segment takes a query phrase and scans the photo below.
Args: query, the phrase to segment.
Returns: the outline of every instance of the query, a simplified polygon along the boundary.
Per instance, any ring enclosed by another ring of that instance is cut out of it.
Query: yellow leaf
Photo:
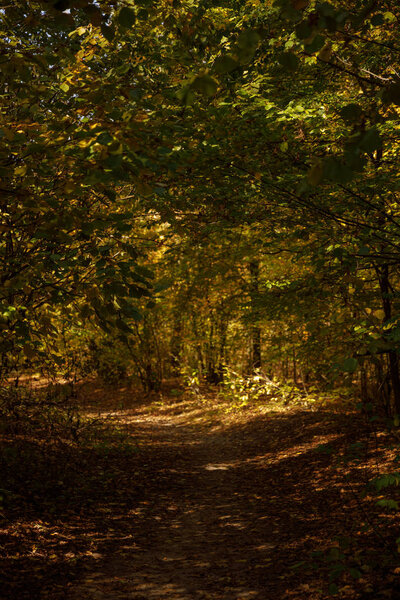
[[[17,176],[23,176],[25,175],[27,171],[27,167],[26,165],[22,165],[22,166],[15,168],[14,173]]]
[[[123,148],[122,144],[119,144],[116,149],[111,150],[110,153],[110,154],[114,155],[118,155],[123,153]]]
[[[332,47],[330,43],[327,43],[321,50],[318,55],[319,58],[324,61],[329,61],[332,55]]]
[[[311,185],[315,186],[319,184],[322,179],[323,175],[323,166],[321,162],[317,161],[312,167],[308,173],[307,176],[308,181]]]
[[[378,319],[383,320],[385,318],[385,314],[383,310],[378,310],[374,311],[374,316]]]

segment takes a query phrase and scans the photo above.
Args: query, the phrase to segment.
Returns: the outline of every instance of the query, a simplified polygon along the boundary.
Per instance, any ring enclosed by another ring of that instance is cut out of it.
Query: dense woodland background
[[[38,482],[22,487],[40,445],[21,450],[26,436],[61,439],[60,427],[68,427],[74,444],[83,425],[73,401],[80,383],[96,377],[113,389],[124,383],[145,394],[183,387],[198,395],[208,386],[236,407],[274,398],[286,404],[332,399],[340,410],[360,410],[371,427],[388,428],[396,441],[400,411],[400,380],[398,356],[400,345],[400,128],[400,7],[394,0],[358,0],[319,2],[312,0],[160,0],[45,0],[0,2],[0,261],[0,371],[3,432],[7,449],[2,460],[4,517],[38,506],[46,458],[41,454]],[[400,480],[395,464],[379,478],[377,490],[396,487]],[[380,506],[397,511],[397,500],[384,496]]]

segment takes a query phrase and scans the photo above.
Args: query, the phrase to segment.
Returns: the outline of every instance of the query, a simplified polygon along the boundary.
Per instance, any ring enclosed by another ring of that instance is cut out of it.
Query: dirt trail
[[[332,413],[300,410],[268,414],[250,414],[244,419],[222,423],[208,417],[203,410],[177,404],[162,407],[156,414],[132,410],[121,414],[133,435],[140,440],[137,471],[132,474],[132,485],[142,476],[146,478],[144,497],[129,510],[105,516],[105,528],[111,529],[113,540],[96,559],[96,566],[71,587],[68,594],[68,600],[225,600],[322,598],[326,596],[317,575],[293,569],[293,564],[308,558],[308,553],[351,525],[351,513],[344,511],[340,490],[342,483],[333,476],[329,458],[314,451],[319,444],[339,439],[339,416]],[[331,521],[330,514],[340,514],[340,523]]]

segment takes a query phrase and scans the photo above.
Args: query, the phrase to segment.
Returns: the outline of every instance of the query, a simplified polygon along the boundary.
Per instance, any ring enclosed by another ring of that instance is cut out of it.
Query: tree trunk
[[[176,312],[175,311],[174,318],[173,332],[171,337],[170,350],[171,364],[172,370],[174,375],[179,375],[181,366],[182,340],[182,324],[181,315]]]
[[[400,383],[399,364],[397,351],[394,349],[389,351],[388,355],[390,376],[393,395],[393,403],[394,413],[400,414]],[[384,314],[384,321],[388,321],[392,316],[392,311],[390,290],[389,273],[388,265],[383,265],[378,271],[379,280]]]
[[[360,389],[361,399],[364,404],[368,401],[368,390],[367,373],[365,365],[361,365],[360,374]]]
[[[297,385],[297,367],[296,352],[294,344],[293,346],[292,351],[292,355],[293,373],[293,380],[295,385]]]
[[[251,367],[252,371],[260,368],[262,363],[261,356],[261,329],[257,322],[253,322],[251,328]],[[256,321],[257,312],[258,312],[256,303],[259,292],[259,263],[256,259],[249,263],[250,277],[250,292],[251,302],[252,318]]]

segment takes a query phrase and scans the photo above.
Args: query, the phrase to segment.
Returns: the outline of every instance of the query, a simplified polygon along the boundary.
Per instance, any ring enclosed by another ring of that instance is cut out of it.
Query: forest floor
[[[72,474],[67,469],[57,495],[46,505],[33,493],[23,516],[10,510],[0,540],[3,557],[3,600],[53,600],[63,598],[70,600],[321,600],[336,591],[340,598],[400,598],[400,559],[396,559],[397,518],[391,512],[373,509],[377,498],[359,494],[366,481],[394,458],[380,440],[386,433],[371,431],[354,411],[333,405],[272,406],[262,402],[232,411],[228,403],[211,394],[196,398],[178,389],[169,389],[167,394],[143,400],[126,388],[110,391],[91,383],[81,388],[79,401],[88,415],[104,420],[119,434],[118,441],[101,440],[76,456],[71,452],[67,458]],[[73,471],[85,478],[81,497]],[[363,460],[355,454],[363,448]]]

